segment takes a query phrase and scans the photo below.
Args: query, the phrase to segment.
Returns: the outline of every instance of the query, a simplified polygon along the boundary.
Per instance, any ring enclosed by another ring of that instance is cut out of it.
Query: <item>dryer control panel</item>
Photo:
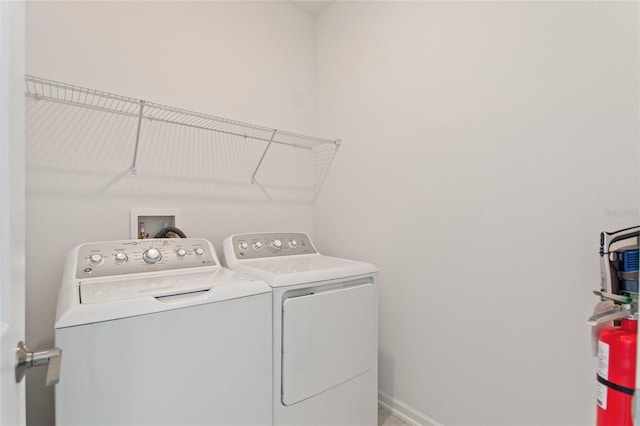
[[[76,263],[76,278],[83,278],[104,277],[127,274],[173,270],[189,268],[213,266],[217,265],[214,249],[206,239],[194,238],[181,239],[177,238],[157,239],[127,240],[85,244],[78,247]]]
[[[233,248],[233,253],[236,259],[252,259],[318,253],[317,252],[306,233],[290,233],[283,232],[279,233],[266,233],[240,234],[234,235],[230,238],[230,242]]]

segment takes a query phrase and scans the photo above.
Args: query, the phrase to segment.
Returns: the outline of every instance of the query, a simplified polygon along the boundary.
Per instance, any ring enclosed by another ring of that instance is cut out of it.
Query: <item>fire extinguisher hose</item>
[[[627,387],[616,384],[605,379],[600,376],[601,375],[596,374],[597,380],[600,383],[608,387],[609,388],[625,394],[633,396],[634,394],[634,389],[627,388]]]

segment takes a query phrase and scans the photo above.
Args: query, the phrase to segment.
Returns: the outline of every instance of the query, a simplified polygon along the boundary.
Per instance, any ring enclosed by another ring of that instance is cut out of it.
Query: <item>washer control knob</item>
[[[282,244],[281,240],[277,239],[273,240],[272,239],[269,243],[269,247],[274,250],[281,250],[282,248]]]
[[[244,242],[240,243],[239,246],[240,250],[244,251],[248,250],[249,246],[248,243]]]
[[[146,263],[153,264],[157,263],[162,259],[162,255],[161,253],[158,249],[154,248],[150,248],[143,253],[143,259]]]
[[[263,246],[261,242],[259,241],[255,241],[252,245],[254,250],[261,250]]]
[[[199,256],[203,256],[205,252],[206,251],[202,248],[199,247],[194,250],[195,255]]]
[[[126,253],[122,252],[117,252],[114,257],[115,263],[118,264],[123,264],[127,262],[128,261],[128,257]]]
[[[185,258],[185,257],[187,253],[185,249],[181,248],[176,251],[176,256],[179,258]]]
[[[291,249],[295,249],[298,245],[298,244],[296,240],[290,240],[288,244],[288,245]]]
[[[101,254],[94,254],[89,257],[89,263],[94,266],[97,266],[101,264],[103,260],[103,258]]]

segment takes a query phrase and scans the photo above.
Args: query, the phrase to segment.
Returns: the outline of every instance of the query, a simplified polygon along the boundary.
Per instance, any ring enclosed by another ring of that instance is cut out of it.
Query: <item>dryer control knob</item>
[[[181,248],[176,251],[176,255],[177,257],[182,259],[183,258],[186,256],[187,252],[186,250]]]
[[[159,250],[154,248],[151,248],[144,252],[142,257],[145,262],[150,264],[154,264],[158,262],[162,259],[162,255],[160,251]]]
[[[114,259],[116,264],[123,264],[127,262],[128,261],[128,257],[126,253],[122,252],[119,252],[115,254]]]
[[[254,250],[258,250],[262,249],[262,243],[259,241],[255,241],[252,246]]]
[[[195,255],[199,256],[203,256],[205,252],[204,249],[199,247],[194,250]]]
[[[296,248],[298,244],[296,240],[293,240],[289,241],[288,245],[291,249],[295,249]]]
[[[278,239],[274,240],[271,240],[269,243],[269,247],[275,250],[281,250],[282,248],[282,242]]]
[[[249,246],[248,243],[244,242],[240,243],[239,246],[240,250],[244,251],[248,250]]]
[[[89,263],[94,266],[100,265],[102,263],[103,259],[102,255],[98,254],[94,254],[89,257]]]

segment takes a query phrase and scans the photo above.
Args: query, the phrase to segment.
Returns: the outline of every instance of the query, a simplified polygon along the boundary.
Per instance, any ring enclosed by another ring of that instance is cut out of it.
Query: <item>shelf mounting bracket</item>
[[[264,159],[266,154],[270,147],[277,133],[277,129],[274,129],[270,139],[253,173],[251,177],[251,183],[254,184],[256,183],[255,178],[256,175]]]
[[[130,170],[132,175],[136,175],[137,173],[136,167],[138,150],[140,137],[142,119],[143,117],[143,111],[145,103],[144,99],[139,101],[140,104],[138,119],[138,123],[136,137],[133,160],[132,165]]]

